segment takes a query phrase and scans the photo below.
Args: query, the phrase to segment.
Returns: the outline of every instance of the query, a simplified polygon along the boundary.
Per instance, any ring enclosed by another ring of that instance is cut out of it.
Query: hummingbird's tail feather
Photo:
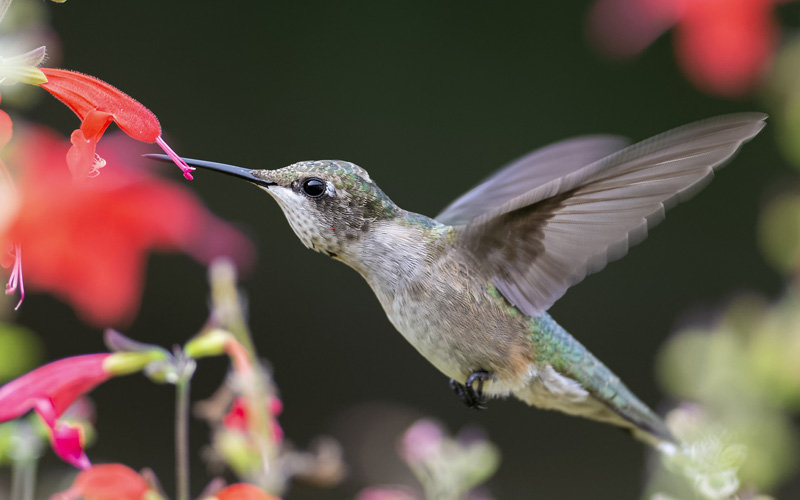
[[[622,420],[618,425],[628,428],[633,436],[642,441],[655,447],[662,445],[663,443],[678,444],[678,440],[669,429],[663,419],[662,419],[640,401],[636,400],[637,406],[642,406],[634,411],[625,413],[620,413],[617,408],[608,405],[609,409],[617,414]],[[606,404],[605,400],[600,402]]]
[[[668,428],[663,420],[625,388],[621,395],[614,395],[607,399],[602,396],[592,394],[574,381],[561,376],[559,381],[552,380],[552,373],[539,377],[525,388],[514,392],[515,396],[530,405],[543,409],[557,410],[567,414],[614,425],[630,431],[633,436],[641,441],[654,447],[659,447],[666,443],[677,444],[677,440]]]
[[[526,386],[514,392],[516,397],[539,408],[554,409],[573,415],[608,423],[628,429],[639,439],[653,445],[663,442],[677,442],[661,418],[634,395],[616,375],[546,313],[532,320],[532,339],[535,359],[537,367]]]

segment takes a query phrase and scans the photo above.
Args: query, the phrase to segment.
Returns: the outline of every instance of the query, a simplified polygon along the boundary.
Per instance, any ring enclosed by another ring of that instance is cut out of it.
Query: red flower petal
[[[238,483],[229,486],[219,491],[214,497],[218,500],[280,500],[268,494],[261,489],[251,484]]]
[[[78,474],[73,484],[68,490],[52,496],[50,500],[70,500],[81,498],[88,500],[142,500],[151,488],[141,476],[127,466],[119,464],[105,464],[95,466]]]
[[[97,144],[105,131],[112,121],[112,117],[109,113],[97,111],[90,111],[80,128],[72,132],[70,140],[72,146],[69,150],[66,157],[67,164],[74,179],[81,179],[94,173],[106,163],[97,166],[97,157],[96,150]]]
[[[51,441],[53,449],[60,458],[74,467],[84,470],[90,468],[91,464],[83,449],[84,439],[83,430],[78,426],[68,424],[59,421],[51,430]]]
[[[4,147],[11,139],[13,130],[12,121],[8,114],[1,110],[0,111],[0,148]]]
[[[247,399],[240,396],[235,399],[229,411],[223,418],[222,425],[229,430],[242,433],[248,433],[252,424]],[[278,398],[272,397],[267,402],[267,409],[271,416],[270,423],[270,429],[273,441],[279,443],[283,440],[284,434],[282,429],[275,416],[281,413],[283,409],[282,403]]]
[[[229,411],[223,418],[222,425],[229,430],[234,430],[240,432],[247,432],[248,429],[246,413],[246,402],[243,397],[237,397],[234,401]]]
[[[109,113],[120,128],[128,135],[137,140],[150,143],[155,142],[161,133],[161,128],[157,118],[151,111],[134,99],[116,88],[94,77],[73,71],[48,68],[40,68],[49,80],[40,86],[64,103],[78,115],[81,120],[85,120],[90,112],[95,110]]]
[[[281,400],[276,397],[271,397],[268,403],[269,412],[274,416],[280,415],[283,411],[283,404]]]
[[[777,42],[779,28],[772,12],[773,0],[698,0],[688,3],[683,17],[677,27],[675,41],[678,58],[685,71],[698,87],[710,92],[727,96],[741,95],[751,90],[768,67]]]

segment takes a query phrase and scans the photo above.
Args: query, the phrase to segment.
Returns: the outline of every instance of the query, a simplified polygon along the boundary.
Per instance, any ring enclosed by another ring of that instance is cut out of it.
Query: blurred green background
[[[135,2],[71,2],[45,5],[63,42],[61,66],[94,75],[133,95],[158,115],[170,144],[184,156],[260,168],[278,168],[300,160],[343,158],[366,168],[387,194],[401,207],[431,216],[499,166],[533,149],[567,137],[591,133],[613,133],[639,140],[694,120],[728,112],[765,110],[760,100],[719,100],[695,90],[676,67],[669,35],[630,63],[609,62],[594,52],[583,35],[588,2],[185,2],[147,0]],[[259,247],[258,266],[242,278],[259,352],[271,362],[285,407],[281,422],[289,439],[301,446],[323,433],[342,440],[352,475],[335,491],[296,485],[288,499],[349,499],[365,485],[398,481],[409,475],[395,454],[397,433],[417,415],[439,418],[453,430],[468,424],[482,426],[503,453],[503,463],[489,485],[496,498],[637,498],[648,468],[643,446],[614,428],[527,407],[516,401],[493,401],[485,412],[468,411],[448,389],[448,380],[418,355],[392,327],[367,285],[353,270],[303,248],[268,195],[235,179],[199,172],[191,186],[215,213],[240,225]],[[783,278],[766,263],[756,243],[756,225],[761,208],[774,194],[800,186],[795,172],[780,155],[769,125],[698,197],[674,209],[650,237],[624,258],[570,290],[550,311],[555,318],[609,366],[650,406],[668,405],[655,381],[654,364],[658,347],[679,327],[706,323],[738,293],[752,289],[776,297],[784,288]],[[121,461],[135,468],[151,466],[172,491],[172,390],[137,376],[112,381],[95,391],[99,440],[89,453],[94,461]],[[169,346],[182,343],[197,331],[207,316],[206,270],[186,257],[157,255],[150,259],[144,300],[137,320],[122,331],[138,340]],[[46,295],[30,295],[16,320],[43,336],[48,359],[103,350],[100,332],[83,325],[65,305]],[[78,124],[72,112],[42,92],[39,104],[25,115],[69,133]],[[207,397],[223,379],[226,361],[202,361],[193,386],[195,398]],[[199,455],[208,431],[200,421],[192,428],[194,490],[199,492],[208,476]],[[791,4],[780,11],[784,26],[796,27],[800,9]],[[800,497],[800,478],[778,491],[777,498]],[[177,168],[162,172],[182,182]]]

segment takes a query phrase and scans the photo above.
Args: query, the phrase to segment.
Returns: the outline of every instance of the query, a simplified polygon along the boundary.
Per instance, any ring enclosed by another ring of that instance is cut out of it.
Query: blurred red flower
[[[83,318],[100,327],[123,323],[133,318],[141,298],[146,253],[153,249],[185,252],[204,264],[220,255],[229,255],[241,266],[249,266],[253,252],[250,242],[238,232],[206,210],[188,190],[140,170],[125,168],[139,159],[140,152],[134,150],[135,143],[108,141],[104,155],[115,163],[115,167],[94,178],[75,183],[65,165],[64,153],[68,146],[60,137],[42,128],[31,128],[15,142],[8,163],[13,169],[19,201],[17,209],[5,229],[0,225],[0,249],[15,244],[25,249],[25,277],[30,287],[50,292],[70,303]]]
[[[143,499],[154,500],[161,497],[151,489],[149,484],[137,473],[127,466],[120,464],[105,464],[94,466],[79,473],[69,489],[51,496],[51,500],[72,500],[80,498],[87,500],[145,500]]]
[[[280,444],[284,436],[283,431],[276,417],[283,412],[283,404],[280,399],[274,396],[268,396],[264,402],[264,394],[252,394],[245,390],[245,395],[235,399],[228,413],[223,420],[223,425],[226,429],[255,435],[259,435],[261,430],[261,416],[269,415],[269,430],[272,441],[276,444]],[[256,371],[253,366],[250,355],[243,345],[233,338],[226,344],[225,349],[231,360],[234,370],[242,379],[246,380],[256,376]],[[266,414],[260,413],[254,405],[258,402],[263,402],[266,409]],[[246,382],[244,386],[251,387]]]
[[[228,430],[243,433],[249,433],[253,424],[253,418],[248,410],[248,403],[246,398],[240,396],[235,399],[228,412],[223,418],[222,425]],[[267,411],[271,418],[270,426],[273,440],[276,443],[281,443],[283,439],[284,435],[283,431],[278,422],[276,417],[282,412],[283,406],[281,400],[273,396],[268,398],[267,405]]]
[[[268,494],[254,485],[242,483],[238,483],[226,487],[215,494],[211,499],[222,500],[279,500],[279,499]]]
[[[775,5],[787,0],[597,0],[589,15],[589,35],[601,50],[613,56],[626,57],[638,54],[670,27],[676,28],[674,42],[679,63],[693,83],[704,91],[725,96],[737,96],[752,90],[769,67],[779,36],[779,27],[773,12]]]

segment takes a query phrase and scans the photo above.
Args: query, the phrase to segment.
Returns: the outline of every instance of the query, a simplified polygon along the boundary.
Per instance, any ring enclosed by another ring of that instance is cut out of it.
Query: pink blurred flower
[[[727,96],[741,95],[751,90],[769,67],[779,36],[779,27],[773,12],[775,5],[787,0],[597,0],[589,14],[589,36],[601,50],[613,56],[622,57],[635,56],[671,27],[675,29],[674,42],[679,63],[692,82],[706,92]]]
[[[140,475],[130,468],[121,464],[104,464],[94,466],[79,473],[69,489],[51,496],[49,500],[74,500],[80,498],[86,500],[153,500],[161,498]]]
[[[69,357],[46,364],[0,387],[0,422],[12,420],[20,417],[32,410],[38,414],[50,430],[50,438],[53,449],[60,458],[78,468],[85,469],[91,465],[83,449],[83,437],[81,427],[58,420],[76,399],[90,391],[113,376],[126,374],[139,369],[149,362],[161,356],[159,352],[143,352],[141,353],[100,353]]]
[[[421,419],[414,423],[404,434],[400,443],[400,455],[409,463],[421,462],[429,459],[440,453],[445,439],[445,432],[441,425],[434,421],[429,419]]]
[[[419,498],[410,488],[404,487],[390,487],[373,487],[367,488],[361,491],[356,498],[356,500],[416,500]]]

